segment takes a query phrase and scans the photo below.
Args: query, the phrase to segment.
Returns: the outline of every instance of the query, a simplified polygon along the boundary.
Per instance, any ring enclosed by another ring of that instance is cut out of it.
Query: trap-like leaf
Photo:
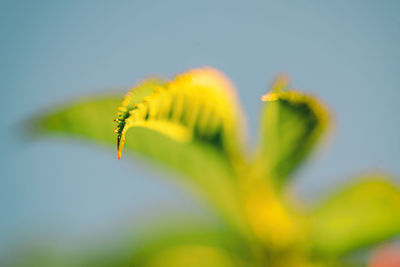
[[[327,129],[329,121],[328,112],[322,103],[314,97],[297,91],[287,90],[288,83],[285,77],[281,76],[277,80],[270,92],[262,97],[262,100],[267,102],[263,108],[261,120],[260,142],[257,161],[265,175],[272,178],[278,187],[286,183],[291,174],[308,155],[323,134]]]
[[[193,71],[177,78],[174,82],[168,83],[166,89],[161,89],[165,82],[158,80],[148,80],[140,84],[126,97],[119,112],[117,133],[120,141],[124,140],[124,134],[129,140],[125,145],[128,151],[145,157],[177,171],[190,179],[181,179],[185,184],[190,185],[192,189],[207,197],[220,212],[234,224],[242,224],[241,212],[236,194],[235,176],[232,164],[232,156],[238,145],[239,134],[238,125],[240,112],[234,101],[234,93],[226,80],[217,71],[210,69]],[[115,145],[117,138],[112,132],[114,124],[113,120],[118,107],[122,101],[122,97],[116,96],[105,96],[84,99],[70,103],[50,111],[36,118],[34,124],[37,132],[76,136],[94,140],[111,145]],[[168,109],[163,101],[153,94],[160,90],[164,93],[163,99],[171,101]],[[191,138],[184,140],[178,138],[181,132],[175,131],[178,127]],[[175,92],[172,96],[168,96],[167,90]],[[175,99],[183,96],[183,103],[178,104],[180,100]],[[153,110],[146,105],[158,106]],[[144,114],[153,111],[158,114]],[[128,127],[135,128],[127,132]],[[175,116],[180,117],[179,121]]]
[[[141,88],[134,88],[125,98],[118,114],[118,125],[115,131],[118,135],[118,157],[120,158],[127,130],[133,127],[142,127],[157,131],[180,142],[199,142],[209,144],[218,149],[223,151],[229,156],[236,152],[240,141],[240,126],[242,114],[239,110],[238,104],[233,86],[229,82],[221,73],[214,69],[205,68],[193,70],[178,76],[172,81],[155,87],[151,93],[143,94]]]
[[[311,214],[310,221],[311,240],[316,253],[338,255],[343,254],[358,248],[373,244],[394,236],[400,233],[400,190],[390,182],[385,175],[376,174],[362,177],[361,181],[355,183],[334,194],[321,203]]]

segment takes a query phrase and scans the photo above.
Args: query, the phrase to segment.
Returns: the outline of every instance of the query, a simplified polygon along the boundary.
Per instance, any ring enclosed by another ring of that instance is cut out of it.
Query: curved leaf
[[[316,252],[319,253],[336,255],[346,253],[358,248],[373,244],[384,240],[400,233],[400,192],[398,188],[388,181],[387,176],[377,174],[362,177],[362,180],[347,187],[333,194],[324,201],[310,214],[311,232],[311,238]]]
[[[152,160],[172,169],[185,176],[189,176],[192,179],[179,179],[186,184],[191,185],[192,189],[207,197],[209,201],[214,201],[217,207],[230,222],[239,225],[243,225],[241,212],[236,193],[236,187],[231,159],[228,155],[229,147],[234,147],[235,137],[230,134],[221,139],[223,146],[213,141],[219,137],[215,134],[212,139],[207,139],[207,131],[198,126],[191,129],[197,129],[190,141],[183,142],[166,134],[157,128],[162,128],[163,124],[150,127],[145,122],[141,127],[137,127],[126,133],[128,140],[126,145],[128,151]],[[98,97],[88,98],[66,104],[39,116],[34,121],[34,125],[37,132],[76,136],[111,145],[115,144],[116,136],[112,132],[114,115],[122,100],[122,96],[100,96]],[[221,102],[227,102],[220,105],[228,105],[227,98],[222,96],[232,89],[220,86],[225,85],[216,71],[210,69],[193,71],[193,76],[177,78],[175,83],[168,85],[169,87],[182,86],[193,91],[193,98],[197,97],[204,99],[203,90],[214,91],[219,93],[208,92],[211,96],[209,100],[212,105],[218,105],[212,97],[222,97]],[[135,87],[136,89],[125,99],[123,107],[127,110],[133,108],[166,82],[152,79],[144,82]],[[240,111],[233,101],[228,103],[233,110],[228,110],[224,116],[231,116],[228,121],[223,123],[224,129],[219,123],[217,127],[220,135],[234,132],[233,127],[239,123],[239,116],[233,116]],[[127,115],[126,122],[128,123],[134,113],[127,112],[123,113],[120,108],[119,118],[121,127],[121,120]],[[212,108],[209,116],[214,117],[220,124],[223,118],[217,118]],[[211,108],[208,102],[207,106],[200,108],[202,113],[207,113],[207,107]],[[187,117],[191,110],[187,107],[185,113]],[[199,116],[196,125],[203,123]],[[206,89],[201,87],[205,85],[211,86]],[[189,124],[183,126],[189,128]]]
[[[172,81],[155,87],[153,91],[145,97],[140,97],[136,95],[143,95],[141,88],[134,88],[125,98],[118,114],[118,125],[115,131],[118,135],[118,157],[120,158],[127,130],[133,127],[142,127],[157,131],[180,142],[196,141],[209,144],[231,156],[233,152],[237,152],[240,143],[241,115],[233,87],[223,74],[212,68],[194,69],[178,76]]]
[[[264,95],[261,99],[267,102],[263,109],[261,120],[260,142],[257,160],[266,176],[271,177],[279,187],[285,184],[292,173],[309,154],[322,135],[328,129],[329,119],[328,112],[322,103],[314,97],[297,91],[287,90],[288,83],[285,77],[281,76],[277,80],[272,89],[268,94]]]

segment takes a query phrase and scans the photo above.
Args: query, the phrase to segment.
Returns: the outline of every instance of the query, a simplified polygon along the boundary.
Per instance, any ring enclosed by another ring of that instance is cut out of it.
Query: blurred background
[[[307,200],[315,198],[333,186],[341,183],[360,172],[368,170],[384,170],[394,175],[400,183],[400,107],[399,103],[400,65],[400,2],[396,1],[216,1],[2,1],[0,3],[0,49],[1,120],[0,140],[2,149],[0,164],[0,256],[25,240],[43,238],[55,245],[74,244],[77,240],[97,238],[122,227],[132,227],[167,215],[178,214],[210,222],[214,219],[204,205],[168,179],[159,179],[165,175],[140,160],[125,157],[118,162],[115,151],[81,141],[54,138],[32,141],[25,140],[19,131],[25,119],[45,109],[81,96],[110,91],[126,91],[134,84],[153,73],[169,77],[195,67],[212,66],[224,71],[237,87],[241,101],[248,116],[250,142],[253,146],[257,130],[260,99],[278,73],[285,72],[290,76],[294,87],[317,95],[330,106],[335,116],[335,128],[327,145],[299,171],[295,184],[300,198]]]

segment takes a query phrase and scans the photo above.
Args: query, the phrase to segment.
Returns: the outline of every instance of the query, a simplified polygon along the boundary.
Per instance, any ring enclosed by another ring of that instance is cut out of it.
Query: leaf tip
[[[264,101],[275,101],[279,99],[280,93],[287,90],[289,85],[289,79],[287,75],[283,74],[282,74],[278,76],[276,80],[273,84],[270,91],[266,94],[261,97],[261,100]]]
[[[273,101],[278,100],[279,97],[277,93],[271,92],[269,93],[268,93],[262,96],[261,99],[263,101]]]
[[[287,75],[285,74],[280,74],[277,78],[272,87],[272,92],[276,92],[276,93],[287,90],[287,89],[289,85],[289,79]]]
[[[123,138],[122,134],[118,134],[117,139],[117,153],[118,155],[117,156],[119,160],[121,157],[124,141],[124,136]]]

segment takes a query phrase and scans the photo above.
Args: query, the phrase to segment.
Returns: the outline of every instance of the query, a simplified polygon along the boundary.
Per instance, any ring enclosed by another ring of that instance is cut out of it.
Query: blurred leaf
[[[398,188],[388,181],[386,176],[377,174],[364,177],[362,180],[349,186],[327,198],[321,205],[311,213],[310,223],[311,237],[314,247],[317,253],[338,255],[384,240],[400,233],[400,192]]]
[[[213,247],[197,245],[190,246],[183,246],[171,248],[163,251],[155,256],[146,266],[151,267],[185,267],[189,266],[194,267],[227,267],[238,266],[237,261],[233,260],[231,256],[223,250]]]
[[[40,136],[49,134],[61,136],[66,136],[68,135],[87,139],[107,144],[115,144],[116,138],[112,131],[115,124],[113,121],[115,112],[119,104],[123,100],[123,95],[98,95],[80,99],[76,101],[72,101],[49,110],[33,118],[31,122],[31,130],[33,134]]]
[[[242,225],[241,211],[237,202],[233,168],[230,161],[225,152],[208,139],[195,138],[189,142],[182,142],[152,129],[140,127],[136,127],[127,133],[128,141],[126,145],[127,150],[148,159],[159,163],[191,178],[192,179],[179,179],[187,185],[191,185],[191,189],[205,196],[215,204],[225,217],[236,226]],[[122,96],[99,96],[72,102],[49,111],[34,119],[35,132],[44,134],[67,135],[80,137],[115,146],[117,137],[112,131],[115,126],[113,121],[118,107],[122,101]],[[135,93],[130,95],[129,106],[141,101],[164,82],[153,80],[147,80],[135,88]],[[220,87],[215,90],[222,90]]]
[[[98,250],[78,256],[80,264],[79,266],[96,267],[121,266],[147,266],[156,257],[164,252],[177,247],[182,247],[198,245],[200,246],[213,247],[221,249],[227,249],[235,245],[240,246],[233,249],[240,252],[241,242],[235,237],[235,233],[224,227],[202,225],[195,222],[185,221],[180,221],[170,225],[170,222],[162,221],[157,225],[153,223],[146,227],[138,229],[134,229],[133,233],[127,234],[127,239],[118,246],[111,247],[108,245],[102,250]]]
[[[274,181],[279,187],[285,184],[292,173],[308,155],[319,140],[323,133],[327,130],[328,122],[328,113],[324,106],[314,97],[295,91],[287,91],[287,81],[285,77],[281,76],[277,80],[270,92],[262,97],[262,100],[267,102],[262,111],[261,124],[259,154],[258,162],[266,176],[272,177]]]
[[[170,259],[164,262],[165,266],[183,266],[184,263],[192,260],[192,263],[185,266],[201,266],[203,265],[194,265],[208,262],[212,266],[221,266],[216,264],[221,260],[223,265],[227,261],[232,264],[232,261],[251,259],[250,253],[247,241],[241,237],[238,233],[224,226],[211,228],[204,227],[194,224],[183,225],[180,223],[172,227],[166,228],[164,224],[158,231],[151,231],[151,234],[143,236],[139,241],[140,245],[131,256],[129,261],[131,266],[157,266],[168,257]],[[234,256],[228,256],[229,254]]]
[[[42,244],[40,250],[36,247],[24,254],[20,251],[6,262],[6,267],[62,267],[66,266],[75,267],[103,267],[126,266],[158,266],[160,259],[165,259],[166,255],[169,260],[164,262],[165,266],[182,266],[178,264],[191,259],[186,257],[190,255],[194,264],[208,261],[211,266],[233,266],[220,264],[233,263],[240,259],[249,259],[249,252],[246,246],[246,242],[224,225],[208,225],[184,219],[175,222],[167,221],[159,221],[157,225],[153,223],[144,227],[137,228],[125,234],[125,239],[112,242],[107,238],[101,245],[96,238],[96,244],[77,245],[77,249],[55,249]],[[181,250],[185,250],[185,254],[180,254]]]

